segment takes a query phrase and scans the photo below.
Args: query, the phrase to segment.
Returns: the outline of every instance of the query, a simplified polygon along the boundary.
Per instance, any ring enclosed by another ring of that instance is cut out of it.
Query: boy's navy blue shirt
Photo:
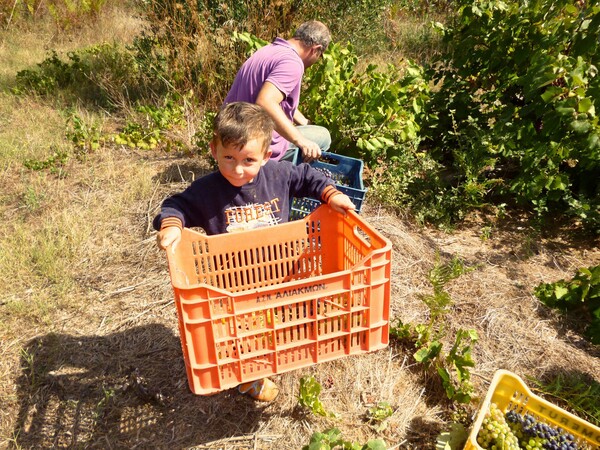
[[[161,206],[161,211],[153,220],[154,229],[159,230],[163,219],[173,217],[180,219],[184,227],[201,227],[209,235],[231,232],[271,225],[288,221],[291,197],[309,197],[320,200],[323,192],[327,186],[334,185],[334,181],[308,164],[295,165],[286,161],[277,162],[269,160],[261,169],[252,182],[240,187],[233,186],[217,171],[196,180],[184,191],[167,198]]]

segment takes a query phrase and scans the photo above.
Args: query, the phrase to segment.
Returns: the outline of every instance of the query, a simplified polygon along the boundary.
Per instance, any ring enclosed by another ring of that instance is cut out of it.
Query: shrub
[[[544,0],[536,2],[462,0],[457,3],[458,11],[453,23],[443,32],[448,48],[429,72],[440,88],[434,98],[430,117],[438,118],[427,129],[423,145],[438,161],[451,168],[458,184],[480,186],[480,196],[489,199],[508,198],[513,203],[529,207],[542,217],[549,213],[566,213],[581,220],[592,228],[600,230],[600,188],[596,180],[600,177],[600,127],[595,109],[596,98],[600,98],[599,58],[597,32],[600,25],[600,5],[569,0]]]
[[[305,81],[306,86],[302,103],[303,110],[314,122],[324,126],[330,130],[336,151],[364,158],[367,163],[373,163],[379,158],[403,155],[405,145],[413,145],[418,142],[420,116],[429,95],[429,88],[424,78],[420,67],[407,61],[403,74],[391,64],[382,69],[375,65],[369,65],[363,72],[356,70],[357,56],[352,46],[333,43],[324,55],[324,62],[308,72]]]
[[[583,318],[587,324],[586,329],[586,334],[593,344],[600,344],[600,265],[592,267],[579,269],[571,280],[560,280],[553,283],[542,283],[537,286],[534,291],[535,295],[546,305],[567,312],[574,312],[579,316]]]
[[[49,57],[37,65],[37,69],[26,69],[18,72],[16,92],[32,92],[42,95],[55,95],[59,93],[68,98],[81,100],[105,108],[112,108],[125,106],[139,99],[161,91],[161,81],[150,78],[131,53],[117,44],[100,44],[66,54],[66,60],[61,59],[56,51],[52,51]]]
[[[233,32],[244,29],[248,24],[248,16],[257,16],[272,17],[257,5],[249,6],[244,3],[230,1],[216,4],[212,2],[188,2],[176,0],[143,1],[147,19],[150,24],[149,30],[136,38],[132,49],[145,67],[151,68],[155,76],[166,80],[171,88],[179,92],[194,91],[196,96],[207,106],[214,108],[221,104],[244,57],[243,45],[237,45],[232,39]]]

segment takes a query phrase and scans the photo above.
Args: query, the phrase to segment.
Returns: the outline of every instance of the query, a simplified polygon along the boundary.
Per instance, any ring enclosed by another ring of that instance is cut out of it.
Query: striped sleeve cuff
[[[324,190],[321,197],[323,202],[329,204],[332,198],[337,195],[341,194],[343,193],[336,189],[334,185],[328,185]]]
[[[160,229],[162,230],[168,227],[177,227],[181,229],[183,228],[183,226],[182,222],[179,218],[175,217],[167,217],[162,220]]]

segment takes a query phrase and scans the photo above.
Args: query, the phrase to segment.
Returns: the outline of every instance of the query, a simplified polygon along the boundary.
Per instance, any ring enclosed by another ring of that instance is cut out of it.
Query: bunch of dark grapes
[[[315,167],[316,170],[322,173],[329,178],[332,178],[333,180],[333,175],[331,171],[329,169],[322,167]]]
[[[519,442],[522,448],[529,450],[541,449],[550,450],[582,450],[578,446],[573,435],[567,433],[560,428],[556,428],[537,420],[529,414],[521,415],[513,410],[506,412],[506,419],[513,433],[519,438]]]
[[[495,403],[491,403],[489,411],[483,421],[477,436],[477,443],[484,449],[519,450],[518,439],[511,430],[502,412]]]

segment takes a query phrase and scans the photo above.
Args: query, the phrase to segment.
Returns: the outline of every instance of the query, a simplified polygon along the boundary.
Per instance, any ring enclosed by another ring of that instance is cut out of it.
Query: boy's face
[[[254,180],[260,169],[269,159],[272,152],[270,148],[265,152],[264,149],[264,141],[261,139],[251,139],[242,147],[235,145],[230,145],[224,146],[219,139],[213,139],[210,143],[211,153],[217,162],[219,170],[229,183],[236,187],[240,187]]]

